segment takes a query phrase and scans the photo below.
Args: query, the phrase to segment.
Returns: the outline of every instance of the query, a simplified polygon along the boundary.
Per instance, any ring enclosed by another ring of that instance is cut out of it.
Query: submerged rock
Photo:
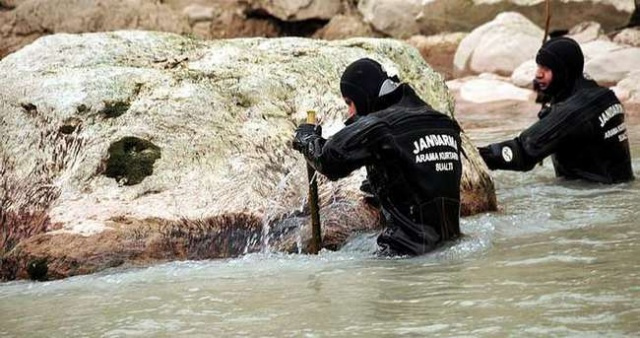
[[[289,145],[295,126],[304,120],[307,110],[317,110],[327,136],[340,128],[345,108],[339,92],[339,75],[350,62],[362,57],[373,57],[414,87],[422,98],[439,110],[452,115],[454,104],[441,76],[430,69],[412,46],[394,40],[358,39],[331,42],[296,38],[223,40],[206,42],[167,33],[132,31],[76,35],[62,34],[47,36],[0,61],[3,80],[0,84],[0,151],[4,185],[2,199],[13,201],[7,213],[39,216],[38,231],[15,233],[12,244],[3,247],[2,278],[27,278],[26,265],[46,258],[49,279],[94,272],[108,267],[170,260],[230,257],[266,249],[304,253],[310,237],[308,211],[303,206],[307,190],[305,162]],[[376,229],[380,224],[374,207],[367,205],[358,189],[364,173],[360,171],[344,180],[332,183],[320,178],[321,214],[326,248],[337,249],[353,232]],[[463,215],[496,208],[492,181],[475,148],[465,136],[463,146],[469,159],[463,163]],[[28,229],[32,222],[24,217],[2,227],[20,224]],[[33,190],[27,196],[22,186]]]

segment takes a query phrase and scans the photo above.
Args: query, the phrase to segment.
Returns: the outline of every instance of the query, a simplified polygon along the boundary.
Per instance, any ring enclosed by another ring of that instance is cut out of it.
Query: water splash
[[[305,166],[302,165],[298,166],[294,166],[281,176],[270,197],[266,199],[264,210],[265,210],[262,222],[262,230],[260,238],[261,246],[261,253],[266,254],[272,253],[271,243],[274,236],[289,231],[291,227],[299,228],[301,222],[298,222],[296,215],[302,213],[306,200],[306,193],[301,199],[298,193],[305,184],[300,181],[303,176],[300,168]],[[296,240],[300,248],[301,238]]]
[[[302,254],[303,241],[302,240],[302,231],[303,229],[302,222],[300,222],[297,227],[296,236],[296,242],[297,252],[298,254]],[[306,197],[302,199],[300,206],[298,210],[301,214],[303,212],[304,208],[307,203],[307,199]]]

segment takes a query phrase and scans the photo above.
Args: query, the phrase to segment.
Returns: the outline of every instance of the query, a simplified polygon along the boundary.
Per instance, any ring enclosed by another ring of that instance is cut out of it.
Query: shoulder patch
[[[512,161],[513,159],[513,152],[511,148],[507,146],[504,146],[501,151],[503,159],[507,162],[507,163]]]

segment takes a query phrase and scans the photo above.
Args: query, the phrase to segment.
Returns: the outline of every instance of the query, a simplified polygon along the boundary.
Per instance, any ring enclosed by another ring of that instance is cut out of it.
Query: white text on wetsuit
[[[622,105],[620,104],[615,104],[610,107],[603,112],[599,117],[600,125],[600,127],[603,127],[609,120],[615,116],[620,114],[624,114],[624,109]]]
[[[453,148],[457,150],[458,149],[457,142],[452,136],[444,134],[436,135],[427,135],[421,138],[414,142],[415,149],[414,149],[413,153],[417,155],[417,154],[426,149],[428,149],[434,146],[448,146]]]
[[[416,156],[416,163],[430,162],[435,161],[459,161],[458,146],[456,139],[449,135],[443,134],[429,134],[431,135],[426,135],[413,142],[415,148],[413,152]],[[449,171],[454,170],[453,163],[449,162],[444,163],[436,163],[436,171]],[[456,151],[445,151],[421,153],[422,151],[430,149],[435,146],[446,146],[454,149]]]

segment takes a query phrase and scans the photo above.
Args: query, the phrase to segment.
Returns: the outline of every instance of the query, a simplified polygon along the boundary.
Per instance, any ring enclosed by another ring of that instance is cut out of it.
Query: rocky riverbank
[[[247,37],[266,37],[299,36],[326,39],[340,39],[354,37],[387,37],[405,39],[415,35],[428,36],[445,32],[468,32],[494,18],[497,14],[508,11],[519,12],[539,26],[543,26],[545,21],[544,0],[500,0],[496,1],[474,0],[311,0],[301,1],[279,0],[272,1],[256,0],[102,0],[93,1],[73,0],[0,0],[0,57],[17,50],[41,36],[58,33],[77,33],[135,29],[159,31],[190,35],[204,39]],[[593,21],[600,23],[605,31],[609,32],[625,24],[634,7],[633,0],[552,0],[552,29],[567,29],[582,22]]]

